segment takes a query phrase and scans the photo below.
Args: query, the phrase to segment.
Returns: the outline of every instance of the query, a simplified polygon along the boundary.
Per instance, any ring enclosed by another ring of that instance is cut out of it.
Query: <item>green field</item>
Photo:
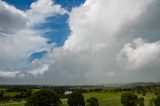
[[[89,93],[85,93],[83,94],[85,99],[86,100],[91,97],[96,97],[98,99],[99,103],[100,106],[122,106],[120,102],[120,98],[122,93],[105,92],[91,92]],[[23,102],[12,102],[4,103],[0,103],[0,106],[24,106],[24,102],[25,104],[24,100]],[[151,93],[147,93],[149,94],[146,94],[146,96],[138,95],[140,97],[144,97],[145,101],[145,106],[149,106],[149,103],[150,99],[154,98],[155,96],[155,95]],[[62,106],[68,106],[67,103],[67,99],[61,99],[62,101]]]
[[[121,94],[123,93],[120,93],[106,92],[94,93],[96,92],[92,93],[86,93],[84,94],[85,100],[89,98],[90,97],[96,97],[98,99],[99,103],[100,106],[122,106],[120,101],[121,97]],[[150,99],[151,99],[155,97],[155,95],[150,93],[150,94],[145,95],[147,96],[137,95],[140,97],[144,97],[145,101],[145,106],[149,106],[149,103]]]
[[[0,106],[24,106],[25,101],[24,103],[24,101],[20,102],[4,102],[0,103]]]

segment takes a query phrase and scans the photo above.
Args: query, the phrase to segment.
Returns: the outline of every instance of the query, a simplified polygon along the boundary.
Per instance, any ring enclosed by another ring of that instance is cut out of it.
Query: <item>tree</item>
[[[25,105],[26,106],[59,106],[59,105],[61,102],[59,96],[54,92],[50,90],[42,90],[38,91],[31,96],[27,101]]]
[[[160,106],[160,95],[158,95],[154,102],[155,104],[155,106]]]
[[[94,97],[90,97],[87,101],[87,106],[99,106],[98,100]]]
[[[1,91],[0,92],[0,101],[4,101],[2,102],[6,101],[9,101],[10,99],[10,97],[5,95],[3,90]]]
[[[32,89],[27,89],[27,92],[25,93],[25,97],[27,97],[27,98],[31,96],[32,94]]]
[[[0,101],[4,99],[4,92],[2,91],[0,91]]]
[[[83,95],[79,92],[73,92],[73,93],[69,95],[68,100],[68,105],[71,106],[85,106],[85,103]]]
[[[145,98],[141,97],[138,99],[139,105],[140,106],[144,106],[144,99]]]
[[[137,95],[134,94],[130,92],[126,93],[125,93],[121,95],[121,102],[123,105],[124,106],[137,106],[138,100],[138,99]]]

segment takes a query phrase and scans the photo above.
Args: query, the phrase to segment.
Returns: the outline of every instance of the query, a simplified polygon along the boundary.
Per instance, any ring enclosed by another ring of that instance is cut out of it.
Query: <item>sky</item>
[[[160,81],[160,24],[160,0],[0,0],[0,84],[24,84],[51,85],[81,85],[100,84],[117,83],[140,82],[156,82]]]

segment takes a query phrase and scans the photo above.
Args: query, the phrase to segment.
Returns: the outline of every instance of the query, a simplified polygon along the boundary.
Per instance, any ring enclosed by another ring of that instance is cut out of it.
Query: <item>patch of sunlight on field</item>
[[[23,102],[2,102],[1,101],[0,106],[24,106],[25,102],[26,101],[21,101]]]
[[[91,97],[96,97],[98,99],[99,103],[100,106],[121,106],[120,99],[121,93],[117,93],[107,92],[94,92],[92,93],[85,93],[83,94],[85,99],[86,100]]]
[[[69,99],[63,98],[65,99],[61,99],[62,103],[61,106],[69,106],[67,104],[67,100]]]
[[[144,97],[144,100],[145,106],[150,106],[150,100],[157,97],[155,95],[154,93],[147,93],[149,94],[145,94],[147,95],[142,97]],[[141,96],[140,95],[140,97],[141,97]]]
[[[20,95],[22,93],[18,92],[6,92],[5,95],[12,97],[17,96],[15,95]]]
[[[34,93],[38,91],[40,91],[40,89],[32,89],[32,93]]]
[[[123,93],[119,93],[107,92],[94,92],[92,93],[85,93],[83,94],[85,99],[86,100],[91,97],[96,97],[98,99],[99,103],[100,106],[122,106],[120,99],[121,101],[121,94]],[[153,93],[149,93],[147,94],[145,95],[147,96],[139,95],[137,96],[140,97],[144,97],[144,100],[145,106],[149,106],[149,103],[151,99],[155,98],[155,95]]]

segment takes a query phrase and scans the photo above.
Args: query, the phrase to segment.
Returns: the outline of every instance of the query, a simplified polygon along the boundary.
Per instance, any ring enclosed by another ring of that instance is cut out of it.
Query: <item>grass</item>
[[[2,102],[1,101],[0,106],[24,106],[25,102],[26,101],[21,101],[23,102]]]
[[[92,97],[96,97],[98,99],[99,103],[100,106],[122,106],[120,100],[122,92],[118,93],[108,92],[91,92],[89,93],[85,93],[83,94],[85,101],[89,98]],[[148,94],[145,95],[147,96],[139,95],[137,96],[140,97],[144,97],[145,101],[144,100],[145,106],[149,106],[149,101],[156,96],[152,93],[148,93]],[[0,106],[24,106],[25,101],[24,103],[24,101],[20,102],[10,102],[6,103],[4,102],[0,103]],[[60,106],[68,106],[67,103],[67,99],[61,99],[62,103],[62,105]]]
[[[34,93],[38,91],[40,91],[40,89],[32,89],[32,93]]]
[[[85,100],[90,97],[96,97],[98,99],[99,103],[100,106],[122,106],[121,103],[120,99],[121,101],[121,96],[122,92],[118,93],[106,92],[102,92],[98,93],[95,92],[91,93],[86,93],[84,94]],[[147,96],[139,95],[137,93],[138,97],[144,97],[144,98],[145,102],[144,100],[145,106],[149,106],[149,101],[155,97],[156,96],[152,93],[148,93],[148,94],[145,95]]]
[[[122,106],[121,103],[121,96],[122,92],[118,93],[108,92],[92,92],[88,93],[85,93],[83,94],[85,101],[89,98],[91,97],[95,97],[97,98],[99,102],[99,106]],[[144,100],[145,106],[149,106],[149,102],[151,99],[155,97],[156,96],[152,93],[148,93],[148,94],[145,95],[147,96],[139,95],[137,96],[140,97],[144,97],[145,101]],[[67,103],[67,99],[62,99],[63,105],[61,106],[68,106]]]
[[[121,93],[117,93],[107,92],[95,92],[91,93],[87,93],[83,94],[85,99],[86,100],[91,97],[96,97],[98,99],[99,103],[100,106],[121,106],[120,99],[120,97]]]
[[[5,95],[12,97],[17,96],[15,95],[20,95],[20,92],[6,92]]]

